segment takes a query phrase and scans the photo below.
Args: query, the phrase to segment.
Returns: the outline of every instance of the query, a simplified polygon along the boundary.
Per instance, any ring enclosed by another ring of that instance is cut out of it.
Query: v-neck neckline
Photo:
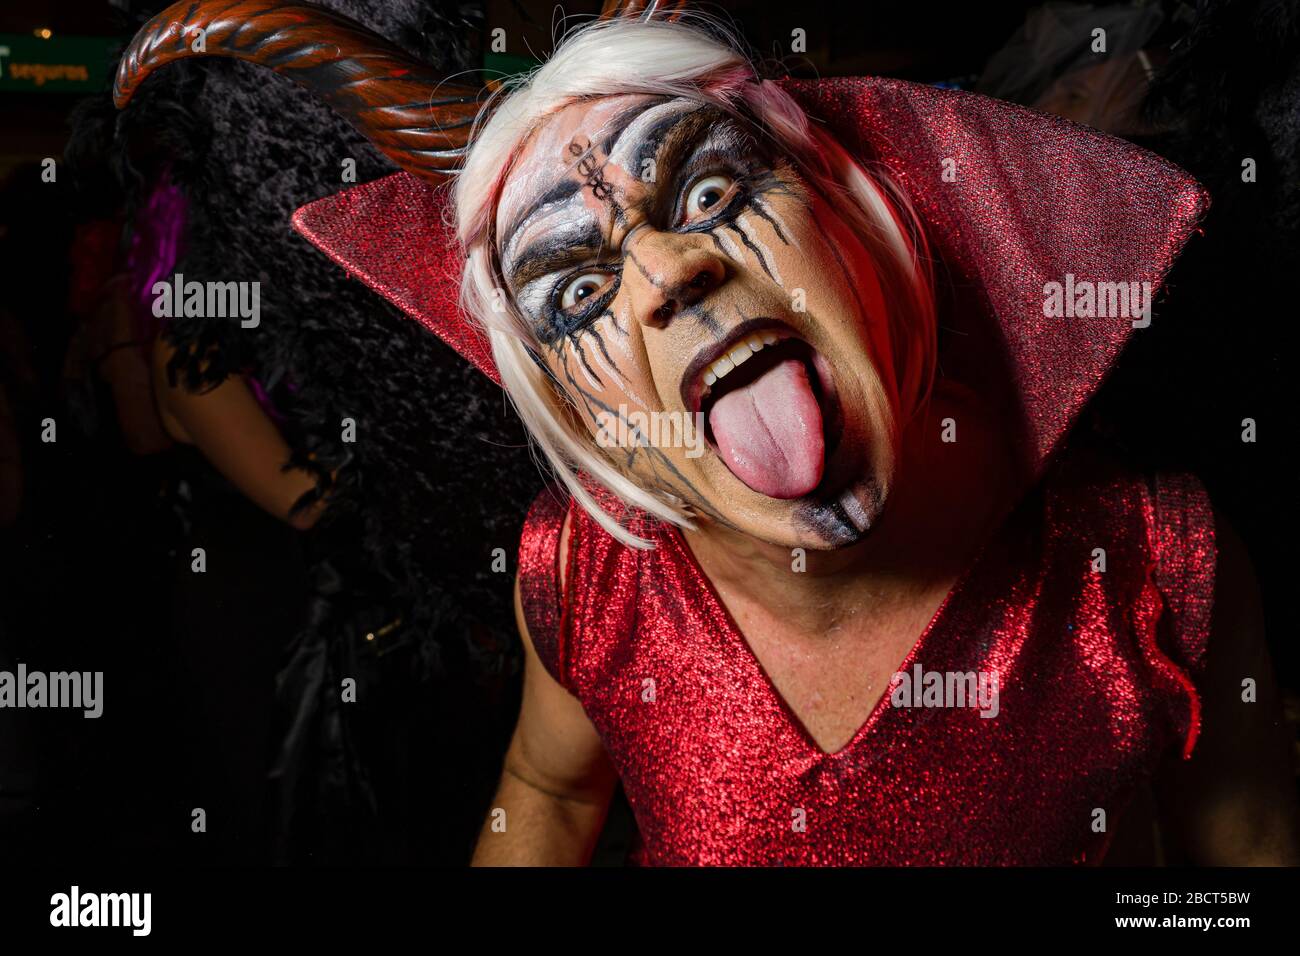
[[[859,746],[860,742],[872,734],[889,708],[890,688],[888,684],[862,722],[848,740],[836,750],[828,751],[820,745],[777,686],[771,675],[758,657],[714,585],[699,562],[681,530],[670,526],[670,537],[688,565],[703,583],[711,605],[711,611],[725,623],[729,639],[739,646],[747,661],[760,674],[767,694],[782,713],[786,723],[818,761],[841,759]],[[1001,539],[1012,517],[1011,513],[1005,513],[1002,520],[975,551],[904,658],[890,674],[906,672],[913,666],[922,650],[935,648],[935,633],[945,625],[954,612],[952,608],[967,591],[977,571],[981,570],[993,545]]]

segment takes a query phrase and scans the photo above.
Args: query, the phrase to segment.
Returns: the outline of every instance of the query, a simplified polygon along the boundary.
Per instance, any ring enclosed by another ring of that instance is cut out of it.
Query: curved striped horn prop
[[[688,5],[684,0],[605,0],[601,14],[602,19],[622,18],[633,19],[656,19],[670,21],[678,20]]]
[[[457,170],[482,101],[476,89],[446,83],[436,71],[410,56],[383,37],[332,11],[304,4],[276,4],[261,0],[181,0],[161,12],[140,30],[124,52],[114,82],[114,103],[123,109],[149,73],[173,61],[198,56],[225,56],[263,65],[319,95],[399,167],[430,182],[439,182]]]

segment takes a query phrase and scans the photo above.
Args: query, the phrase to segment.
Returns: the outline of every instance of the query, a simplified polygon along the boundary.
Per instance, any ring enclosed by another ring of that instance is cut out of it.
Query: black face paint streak
[[[621,338],[627,338],[628,332],[623,326],[618,316],[615,315],[612,309],[606,309],[601,317],[608,316],[610,319],[610,325]]]
[[[795,515],[796,523],[804,530],[814,534],[827,544],[836,547],[843,547],[860,539],[862,535],[850,521],[842,505],[837,502],[829,503],[814,502],[800,506]]]
[[[584,334],[590,337],[597,345],[604,359],[609,365],[611,369],[617,369],[617,366],[607,349],[604,339],[595,323],[605,315],[611,314],[609,310],[605,310],[601,315],[597,316],[595,321],[580,334]]]
[[[714,509],[707,500],[660,449],[647,445],[636,445],[629,449],[624,465],[631,470],[639,454],[644,454],[644,460],[658,486],[727,527],[735,529],[734,525]],[[633,426],[619,412],[582,387],[576,380],[568,364],[567,355],[557,353],[567,381],[573,393],[579,396],[589,419],[595,427],[601,428],[601,421],[597,412],[602,412],[619,420],[632,432]],[[661,467],[670,473],[667,477],[660,471]]]
[[[764,202],[756,195],[751,200],[749,207],[756,215],[771,225],[777,236],[784,245],[791,245],[790,239],[785,234],[778,222],[772,215]]]
[[[667,288],[661,279],[651,275],[633,252],[629,251],[624,258],[631,261],[652,286],[664,293],[666,305],[679,303],[687,301],[693,287],[693,279],[682,282]],[[674,313],[674,317],[694,317],[712,331],[719,327],[709,310],[699,301],[692,305],[683,307]],[[714,241],[721,248],[715,235],[708,233]]]
[[[729,527],[734,527],[720,514],[715,511],[689,480],[685,478],[661,450],[648,445],[636,445],[629,449],[624,464],[631,471],[639,453],[644,451],[646,464],[658,486]],[[561,364],[570,387],[582,400],[586,413],[594,426],[601,427],[600,417],[595,412],[601,411],[622,421],[630,430],[631,426],[622,415],[578,384],[564,356]],[[660,466],[666,468],[672,475],[666,478],[660,470]],[[690,494],[683,494],[682,485]]]
[[[592,153],[590,141],[584,143],[575,138],[568,146],[568,153],[577,160],[576,169],[583,178],[583,185],[590,189],[596,199],[618,210],[620,210],[615,200],[615,190],[605,177],[605,165]]]
[[[729,222],[725,226],[735,233],[737,237],[741,240],[745,247],[751,251],[763,270],[772,281],[776,281],[774,276],[757,246],[753,242],[743,230],[734,222]]]
[[[663,290],[664,284],[662,279],[652,276],[632,251],[629,250],[625,255],[625,259],[632,262],[650,284],[657,289]]]
[[[806,205],[807,198],[803,193],[802,188],[795,188],[786,177],[793,177],[795,173],[789,163],[783,161],[774,168],[765,168],[754,176],[754,194],[759,196],[776,195],[783,195],[798,199]]]
[[[587,372],[600,388],[606,387],[598,374],[597,374],[588,361],[586,353],[580,341],[581,332],[576,333],[572,333],[566,336],[570,346],[578,357]]]
[[[559,388],[560,384],[550,366],[537,351],[530,347],[527,350],[529,356],[533,362],[546,376],[552,385]]]
[[[520,288],[535,280],[571,264],[584,254],[597,253],[603,245],[603,235],[596,222],[591,222],[576,236],[562,241],[554,238],[542,238],[530,245],[512,260],[508,274],[511,284],[516,288]]]
[[[721,338],[724,331],[723,327],[714,314],[713,309],[706,306],[701,303],[683,309],[679,314],[679,318],[693,318],[707,331],[716,338]]]
[[[666,96],[657,96],[645,102],[637,104],[625,110],[613,119],[609,125],[609,130],[601,144],[601,150],[606,157],[611,154],[620,138],[630,125],[647,110],[668,102],[673,98]]]
[[[716,247],[726,256],[726,250],[719,238],[712,233],[715,229],[729,229],[753,255],[769,279],[776,281],[775,277],[757,246],[736,222],[742,211],[749,210],[771,225],[778,238],[787,246],[792,242],[765,205],[767,197],[778,195],[790,196],[808,208],[807,198],[799,191],[794,189],[773,170],[762,170],[749,177],[743,197],[734,212],[728,212],[724,221],[715,225],[710,223],[711,235]]]
[[[841,547],[859,541],[869,533],[873,525],[869,524],[867,528],[859,530],[841,503],[843,493],[855,494],[872,522],[880,514],[884,504],[884,497],[877,479],[873,476],[861,480],[832,500],[811,501],[801,505],[794,515],[795,523],[802,529],[817,535],[833,547]]]
[[[714,115],[721,116],[721,112],[708,107],[701,108],[668,115],[653,125],[645,134],[635,153],[631,171],[638,176],[643,176],[649,161],[662,162],[666,165],[673,165],[684,139],[688,141]],[[671,136],[673,147],[664,152],[663,147]],[[660,156],[662,150],[666,155]]]
[[[528,219],[541,209],[551,204],[558,203],[571,198],[582,188],[582,184],[572,178],[565,178],[558,182],[520,214],[513,219],[504,233],[508,241]]]

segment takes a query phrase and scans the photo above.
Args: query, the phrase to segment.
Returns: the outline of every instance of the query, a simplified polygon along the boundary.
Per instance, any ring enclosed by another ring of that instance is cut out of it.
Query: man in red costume
[[[465,149],[473,98],[423,79],[362,31],[293,6],[278,21],[244,3],[175,6],[142,32],[118,75],[122,100],[152,66],[187,54],[186,29],[204,28],[207,52],[261,61],[320,90],[409,171],[306,206],[294,224],[323,250],[454,345],[504,386],[562,484],[535,501],[521,539],[517,611],[528,654],[523,707],[476,863],[584,863],[620,780],[639,825],[638,862],[681,865],[1052,864],[1101,861],[1120,833],[1143,830],[1149,789],[1188,859],[1205,863],[1297,862],[1296,824],[1278,703],[1247,562],[1193,477],[1135,474],[1065,435],[1127,340],[1152,322],[1152,296],[1207,202],[1196,182],[1156,156],[1082,127],[979,97],[875,79],[773,84],[711,32],[668,15],[619,17],[574,32],[546,65],[498,100]],[[456,171],[452,196],[426,184]]]

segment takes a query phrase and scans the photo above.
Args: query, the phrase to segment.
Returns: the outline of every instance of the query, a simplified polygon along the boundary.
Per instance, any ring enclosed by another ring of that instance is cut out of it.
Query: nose
[[[632,312],[644,326],[663,327],[684,310],[698,303],[722,284],[726,276],[726,265],[717,251],[700,245],[703,237],[659,232],[647,228],[639,232],[634,241],[625,245],[627,264],[624,269],[624,283],[630,283]]]

